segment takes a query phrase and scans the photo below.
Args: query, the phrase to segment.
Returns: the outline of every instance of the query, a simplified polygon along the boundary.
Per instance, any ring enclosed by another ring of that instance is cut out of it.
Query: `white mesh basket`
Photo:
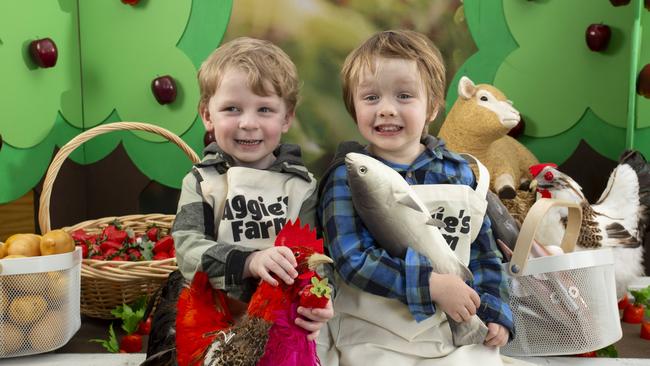
[[[80,274],[81,252],[79,247],[73,252],[62,254],[16,259],[0,260],[0,358],[21,356],[47,352],[61,347],[67,343],[80,328]]]
[[[501,353],[512,356],[541,356],[575,354],[593,351],[612,344],[622,337],[618,311],[614,275],[613,254],[611,249],[573,252],[580,231],[581,209],[577,204],[542,198],[531,208],[522,226],[511,261],[506,266],[510,298],[509,303],[514,315],[516,336],[513,340],[501,348]],[[568,208],[567,228],[561,245],[566,254],[528,259],[535,233],[545,213],[554,206],[564,206]]]

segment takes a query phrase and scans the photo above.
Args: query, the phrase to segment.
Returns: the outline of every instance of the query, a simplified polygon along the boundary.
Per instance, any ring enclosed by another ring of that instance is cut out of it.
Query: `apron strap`
[[[487,194],[488,188],[489,190],[490,175],[488,170],[478,159],[471,155],[466,153],[459,154],[467,160],[473,162],[477,165],[479,174],[477,178],[477,185],[475,190],[481,197],[485,198]]]

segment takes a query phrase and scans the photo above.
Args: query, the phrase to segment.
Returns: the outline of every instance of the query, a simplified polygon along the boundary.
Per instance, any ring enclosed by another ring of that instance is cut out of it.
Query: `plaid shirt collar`
[[[401,164],[392,162],[375,156],[375,158],[381,161],[398,172],[418,170],[430,164],[435,160],[439,160],[444,162],[444,160],[451,160],[455,162],[465,161],[461,156],[446,149],[444,141],[428,134],[420,142],[425,146],[425,150],[410,164]]]

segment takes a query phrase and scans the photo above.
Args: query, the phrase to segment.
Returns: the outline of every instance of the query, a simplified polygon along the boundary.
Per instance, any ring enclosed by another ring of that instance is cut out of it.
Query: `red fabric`
[[[555,168],[557,168],[557,164],[551,163],[543,163],[535,165],[529,167],[529,170],[532,176],[535,177],[546,167],[549,166]]]
[[[315,252],[320,254],[324,253],[323,244],[323,239],[316,239],[316,229],[310,230],[309,224],[303,227],[300,227],[300,219],[297,219],[295,223],[288,221],[278,235],[274,243],[275,246],[286,246],[291,248],[297,246],[306,247],[310,248]]]
[[[213,332],[230,327],[233,321],[232,317],[227,307],[223,291],[213,290],[208,280],[207,274],[203,272],[197,272],[189,288],[184,288],[180,293],[177,306],[176,331],[178,335],[176,338],[177,362],[179,366],[202,365],[205,351],[215,338]]]

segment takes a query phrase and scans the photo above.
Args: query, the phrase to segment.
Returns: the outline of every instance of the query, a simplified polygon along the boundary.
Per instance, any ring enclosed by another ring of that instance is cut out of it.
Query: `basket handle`
[[[523,274],[527,263],[529,254],[537,231],[547,212],[554,207],[568,207],[567,223],[565,232],[561,242],[561,247],[565,253],[573,251],[580,232],[582,217],[582,209],[578,204],[566,201],[551,199],[539,199],[530,209],[523,222],[515,247],[511,260],[507,267],[510,275],[515,276],[519,276]]]
[[[49,205],[54,181],[65,159],[79,146],[96,136],[104,134],[109,132],[121,130],[134,130],[145,131],[160,135],[180,147],[193,163],[199,162],[200,160],[197,154],[178,136],[168,130],[152,124],[136,122],[116,122],[102,125],[92,128],[76,136],[63,146],[57,153],[53,159],[48,169],[44,180],[42,193],[39,202],[39,226],[42,233],[50,232],[51,228],[50,213]]]

